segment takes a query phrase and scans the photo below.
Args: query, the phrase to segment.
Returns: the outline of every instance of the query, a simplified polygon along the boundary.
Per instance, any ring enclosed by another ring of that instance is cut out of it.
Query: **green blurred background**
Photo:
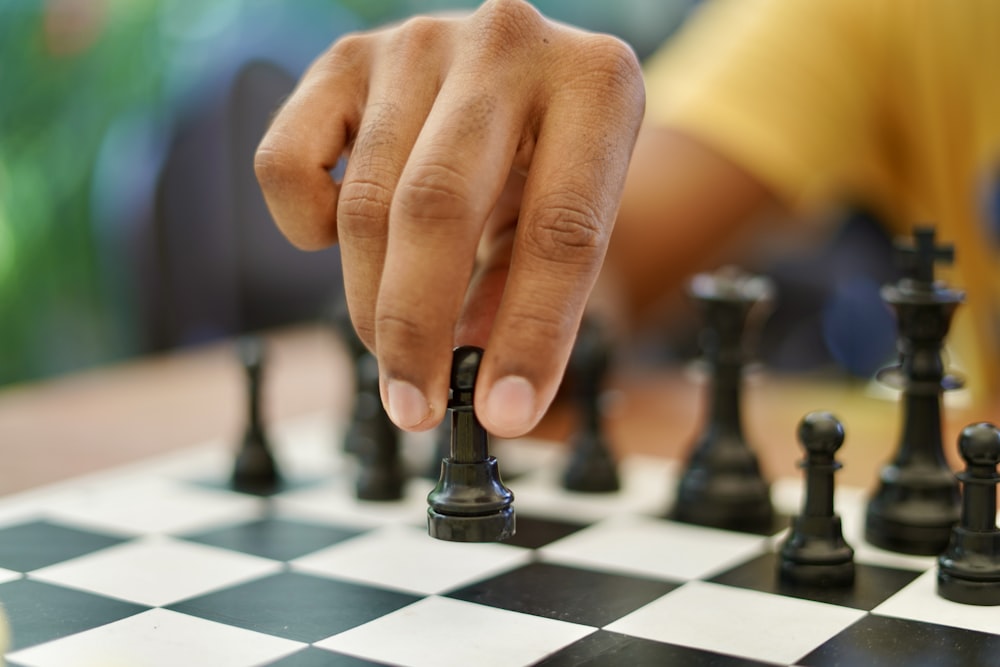
[[[339,35],[418,13],[475,6],[475,2],[396,0],[3,0],[0,4],[0,384],[31,380],[265,327],[318,317],[337,302],[340,288],[336,249],[311,255],[295,252],[272,228],[252,177],[252,152],[270,114],[311,59]],[[587,28],[619,34],[644,57],[675,29],[692,3],[687,0],[539,0],[536,4],[546,15]]]

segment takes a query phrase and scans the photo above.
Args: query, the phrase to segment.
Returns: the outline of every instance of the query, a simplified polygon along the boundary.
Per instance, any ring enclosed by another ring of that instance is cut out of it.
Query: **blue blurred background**
[[[474,6],[474,1],[412,0],[3,0],[0,4],[0,384],[30,380],[257,329],[321,316],[340,293],[337,250],[305,254],[291,248],[271,225],[252,172],[252,154],[274,108],[284,99],[307,64],[339,35],[419,13]],[[573,24],[620,35],[644,57],[678,27],[693,0],[540,0],[535,4],[547,15]]]

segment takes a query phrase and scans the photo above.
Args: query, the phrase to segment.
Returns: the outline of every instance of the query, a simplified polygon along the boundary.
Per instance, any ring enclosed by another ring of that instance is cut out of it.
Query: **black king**
[[[962,387],[962,379],[945,373],[942,347],[956,309],[964,301],[964,293],[948,288],[934,277],[935,263],[954,261],[954,247],[937,245],[933,228],[916,228],[912,245],[897,245],[897,256],[905,275],[897,284],[883,286],[882,297],[894,310],[897,317],[899,364],[882,370],[876,375],[883,384],[902,390],[903,425],[900,443],[894,459],[881,470],[879,487],[867,506],[866,539],[876,546],[899,552],[930,555],[939,554],[947,547],[952,527],[960,516],[960,496],[957,482],[944,457],[942,442],[941,406],[943,391]]]

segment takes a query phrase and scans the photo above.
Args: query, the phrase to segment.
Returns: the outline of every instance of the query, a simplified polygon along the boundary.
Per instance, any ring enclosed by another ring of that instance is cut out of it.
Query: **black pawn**
[[[596,322],[588,318],[583,321],[572,352],[569,366],[570,374],[570,388],[580,413],[581,425],[571,441],[572,452],[569,464],[563,476],[563,484],[566,489],[579,492],[600,493],[617,491],[620,487],[616,464],[604,431],[601,404],[601,397],[605,380],[610,363],[610,345],[603,330]]]
[[[351,425],[345,437],[345,449],[357,455],[359,465],[356,483],[356,496],[363,500],[390,501],[402,498],[405,477],[399,455],[400,433],[384,410],[379,393],[379,375],[377,359],[365,350],[355,361],[357,384]]]
[[[262,421],[260,401],[264,358],[264,345],[261,339],[251,336],[241,338],[238,344],[238,353],[246,375],[248,415],[247,425],[239,452],[236,457],[231,478],[231,487],[242,492],[264,495],[272,493],[279,487],[281,480]]]
[[[805,495],[801,514],[793,518],[790,533],[780,551],[780,577],[783,582],[795,585],[833,587],[850,586],[854,580],[853,549],[844,541],[840,518],[834,511],[834,474],[842,465],[833,457],[844,441],[844,431],[840,422],[828,412],[813,412],[805,416],[798,427],[798,437],[806,452],[806,458],[798,465],[805,470]]]
[[[892,461],[881,470],[878,488],[867,505],[865,537],[868,542],[885,549],[911,554],[938,555],[948,546],[952,527],[958,520],[961,508],[958,484],[946,461],[943,450],[941,416],[943,391],[961,387],[962,379],[945,373],[942,348],[955,311],[964,299],[964,293],[948,288],[933,277],[936,262],[953,260],[953,248],[936,244],[934,229],[918,228],[914,235],[914,243],[897,245],[897,256],[906,274],[898,283],[883,287],[882,296],[897,316],[899,364],[880,371],[877,376],[880,381],[902,391],[902,430],[897,451]]]
[[[773,528],[774,513],[768,484],[761,473],[758,460],[743,434],[741,411],[743,368],[748,355],[747,332],[753,313],[772,300],[773,284],[765,278],[747,275],[731,268],[714,273],[697,275],[691,284],[691,294],[703,313],[705,324],[701,337],[704,357],[711,370],[708,420],[694,447],[681,478],[671,518],[680,521],[732,530],[761,533]]]
[[[938,592],[942,597],[957,602],[976,605],[1000,605],[1000,531],[997,527],[997,486],[1000,476],[997,472],[997,466],[1000,461],[1000,431],[992,424],[980,423],[966,427],[959,438],[959,449],[967,469],[957,475],[963,486],[963,497],[960,523],[953,528],[948,549],[938,559]]]
[[[488,435],[474,414],[474,389],[482,354],[481,348],[465,346],[454,349],[448,408],[451,414],[450,455],[442,460],[439,480],[435,488],[428,494],[428,534],[438,539],[463,542],[480,542],[499,541],[513,536],[515,529],[512,492],[503,485],[496,459],[488,454]]]

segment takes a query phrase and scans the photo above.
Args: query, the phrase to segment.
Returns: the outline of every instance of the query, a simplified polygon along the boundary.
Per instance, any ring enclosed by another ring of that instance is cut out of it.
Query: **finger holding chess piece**
[[[852,547],[845,542],[842,532],[841,520],[834,510],[834,474],[842,465],[833,457],[844,441],[843,425],[829,412],[813,412],[804,417],[798,428],[798,437],[806,452],[806,457],[799,465],[805,470],[805,495],[801,514],[793,519],[790,534],[782,546],[779,563],[780,577],[783,582],[798,585],[833,587],[838,586],[850,586],[854,580],[855,572]]]
[[[997,485],[1000,480],[997,467],[1000,462],[1000,430],[991,423],[977,423],[964,428],[959,438],[959,451],[967,467],[956,476],[963,486],[961,516],[958,524],[954,526],[948,548],[938,559],[938,594],[949,600],[972,605],[1000,605],[1000,530],[997,526]]]
[[[474,414],[474,389],[483,351],[477,347],[463,346],[454,349],[448,409],[451,417],[450,455],[442,460],[440,477],[436,487],[428,494],[428,533],[437,539],[465,542],[482,542],[499,541],[513,536],[515,527],[512,492],[503,485],[496,458],[488,454],[488,434]]]

